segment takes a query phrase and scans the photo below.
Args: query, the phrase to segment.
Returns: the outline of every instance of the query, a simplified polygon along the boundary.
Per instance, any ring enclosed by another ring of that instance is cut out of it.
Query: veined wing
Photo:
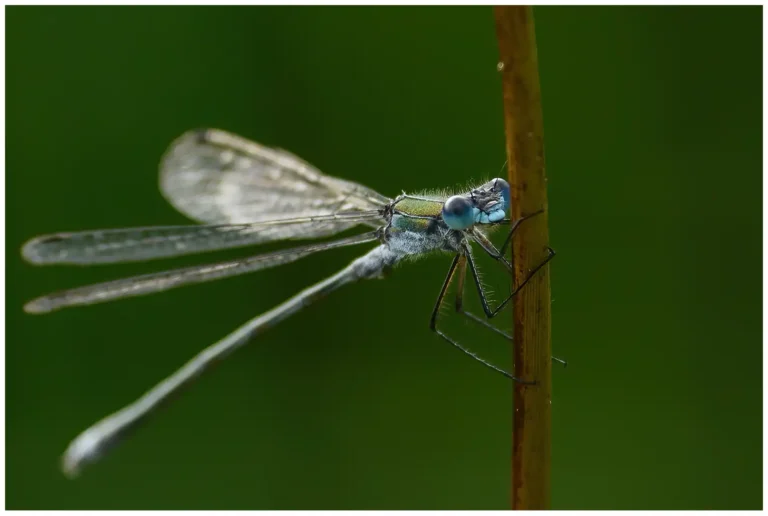
[[[311,231],[316,236],[331,234],[361,223],[379,227],[383,222],[380,212],[376,210],[364,212],[352,212],[330,215],[265,221],[247,224],[229,224],[149,227],[61,233],[36,237],[22,246],[22,255],[28,261],[36,265],[65,264],[86,265],[150,260],[246,246],[277,240],[306,237]]]
[[[43,296],[27,303],[24,308],[27,313],[45,313],[71,306],[86,305],[110,301],[123,298],[150,294],[186,285],[221,279],[290,263],[316,252],[378,240],[376,232],[369,232],[329,242],[317,243],[260,255],[210,264],[200,265],[142,275],[66,290]]]
[[[162,159],[160,167],[160,187],[163,194],[176,209],[196,221],[213,224],[232,223],[250,223],[285,218],[308,217],[380,209],[391,200],[360,184],[325,175],[308,163],[287,151],[270,148],[215,128],[187,132],[172,143]],[[346,229],[352,225],[340,223],[336,226],[315,227],[309,226],[294,230],[293,238],[314,238]]]

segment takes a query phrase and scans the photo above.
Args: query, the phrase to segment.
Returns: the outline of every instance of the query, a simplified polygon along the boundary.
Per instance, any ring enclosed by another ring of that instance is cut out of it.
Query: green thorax
[[[392,223],[392,227],[402,230],[419,232],[427,230],[430,226],[441,220],[441,214],[443,205],[443,201],[411,197],[403,197],[392,205],[393,214]]]
[[[411,197],[404,197],[393,204],[394,211],[406,216],[423,217],[440,217],[443,205],[443,200],[433,200]]]

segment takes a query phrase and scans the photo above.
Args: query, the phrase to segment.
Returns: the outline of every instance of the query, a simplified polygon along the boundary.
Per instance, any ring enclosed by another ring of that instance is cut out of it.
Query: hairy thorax
[[[462,232],[453,230],[446,225],[441,216],[443,200],[420,197],[401,195],[385,208],[384,215],[387,223],[383,230],[382,240],[393,252],[403,256],[414,256],[436,251],[458,252],[465,238]]]

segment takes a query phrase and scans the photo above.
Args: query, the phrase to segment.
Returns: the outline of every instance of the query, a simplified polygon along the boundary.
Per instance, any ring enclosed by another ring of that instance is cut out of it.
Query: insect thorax
[[[414,256],[436,251],[457,252],[465,237],[462,232],[453,230],[446,225],[441,216],[442,202],[405,196],[401,196],[394,200],[390,206],[385,210],[385,217],[388,222],[383,233],[383,240],[393,252],[407,256]]]

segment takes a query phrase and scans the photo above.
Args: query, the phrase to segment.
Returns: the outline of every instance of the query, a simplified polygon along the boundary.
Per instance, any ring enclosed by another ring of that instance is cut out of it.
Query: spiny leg
[[[436,326],[439,310],[448,288],[456,272],[458,266],[460,270],[459,281],[459,293],[463,292],[464,279],[466,274],[466,265],[469,263],[486,316],[492,319],[513,298],[542,267],[554,257],[555,251],[548,247],[548,256],[528,274],[521,284],[514,288],[508,297],[494,311],[490,308],[483,290],[471,255],[471,251],[467,246],[463,251],[457,254],[452,263],[442,287],[430,319],[430,329],[461,351],[490,368],[515,381],[526,384],[535,384],[535,382],[522,380],[490,363],[468,350],[439,330]],[[517,228],[524,221],[544,211],[540,210],[530,215],[525,216],[515,221],[500,251],[481,233],[474,231],[470,232],[474,238],[492,258],[502,262],[510,273],[514,274],[514,266],[504,258],[503,253]],[[511,338],[509,336],[489,323],[474,315],[466,313],[471,318],[506,337]],[[456,304],[457,311],[463,312],[461,305],[461,297],[457,297]]]
[[[457,311],[472,320],[500,335],[511,342],[513,342],[513,336],[496,327],[490,323],[486,320],[474,314],[463,309]],[[568,364],[566,360],[553,356],[551,358],[552,361],[557,362],[563,365],[563,367],[567,367]]]
[[[544,213],[544,209],[540,209],[540,210],[528,215],[523,216],[512,223],[510,230],[504,242],[498,252],[503,256],[505,253],[507,248],[511,241],[513,235],[516,230],[522,222],[537,215]]]
[[[459,274],[455,300],[455,311],[462,314],[510,340],[512,337],[492,325],[484,319],[469,312],[464,309],[463,302],[467,263],[469,263],[473,273],[473,277],[478,288],[480,300],[487,317],[490,318],[494,316],[488,306],[487,299],[481,283],[478,280],[473,259],[467,246],[466,249],[466,258],[460,263],[458,274]]]
[[[532,384],[536,383],[519,379],[508,372],[490,363],[467,349],[438,329],[436,325],[441,305],[458,266],[464,271],[466,264],[466,258],[464,254],[458,253],[455,257],[451,265],[445,280],[442,286],[430,318],[430,329],[461,351],[489,368],[517,382],[525,384]]]
[[[500,309],[493,311],[489,308],[486,295],[478,274],[472,257],[468,254],[465,262],[461,268],[458,287],[456,294],[455,307],[457,312],[482,325],[512,342],[513,336],[496,327],[487,320],[472,313],[465,310],[463,306],[463,290],[466,273],[466,263],[468,263],[472,272],[473,279],[477,288],[478,294],[485,313],[489,319],[497,315]],[[553,356],[552,360],[567,366],[567,361]],[[530,274],[535,274],[536,270],[542,266],[540,266]]]
[[[494,318],[507,304],[532,278],[535,274],[555,256],[554,250],[547,246],[548,255],[545,259],[530,271],[521,284],[513,288],[509,296],[494,309],[490,307],[480,281],[477,270],[469,249],[467,246],[466,250],[467,260],[482,304],[483,310],[488,318]],[[490,251],[483,246],[484,250],[493,256]]]
[[[530,271],[521,284],[513,289],[509,296],[498,306],[494,312],[494,316],[529,282],[538,271],[554,258],[556,253],[551,247],[547,247],[548,253],[546,258]]]
[[[497,249],[491,241],[482,233],[473,228],[466,232],[473,238],[475,242],[479,244],[487,254],[497,261],[501,262],[510,274],[514,275],[514,256],[512,256],[512,262],[508,261],[505,256],[506,250],[510,243],[515,232],[524,221],[542,213],[545,210],[541,209],[532,214],[521,217],[513,222],[501,249]],[[548,247],[550,254],[554,257],[554,250]],[[499,224],[509,222],[509,219],[505,219]],[[517,291],[523,286],[521,285],[515,290]]]

